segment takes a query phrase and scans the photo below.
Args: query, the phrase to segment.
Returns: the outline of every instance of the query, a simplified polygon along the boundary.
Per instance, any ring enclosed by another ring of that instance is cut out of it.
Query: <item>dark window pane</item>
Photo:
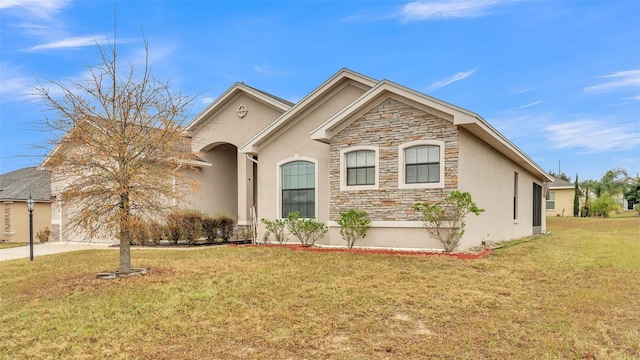
[[[346,182],[348,186],[357,185],[375,185],[375,176],[371,176],[375,174],[375,151],[369,150],[360,150],[346,154],[346,166],[347,178]]]
[[[298,211],[301,217],[315,217],[315,165],[307,161],[296,161],[281,166],[282,188],[282,205],[281,203],[282,212],[281,217],[286,218],[290,212]]]

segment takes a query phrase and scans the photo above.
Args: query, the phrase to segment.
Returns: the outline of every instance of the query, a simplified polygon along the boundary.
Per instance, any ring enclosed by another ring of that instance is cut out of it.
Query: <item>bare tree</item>
[[[189,141],[182,133],[182,126],[186,120],[185,109],[194,99],[171,91],[169,83],[160,81],[151,75],[148,57],[148,43],[144,40],[146,55],[144,66],[137,68],[131,64],[122,71],[118,64],[115,44],[109,46],[107,51],[96,43],[103,63],[89,68],[87,81],[78,82],[47,81],[54,91],[40,83],[36,89],[38,97],[57,115],[44,119],[45,128],[59,135],[54,141],[55,147],[43,164],[58,178],[62,178],[61,201],[73,204],[73,210],[69,216],[67,226],[76,229],[83,229],[90,234],[105,233],[116,235],[120,241],[119,274],[128,274],[132,270],[130,251],[131,227],[134,219],[156,218],[171,205],[174,199],[180,199],[197,184],[190,184],[188,172],[177,170],[190,166],[191,154]]]

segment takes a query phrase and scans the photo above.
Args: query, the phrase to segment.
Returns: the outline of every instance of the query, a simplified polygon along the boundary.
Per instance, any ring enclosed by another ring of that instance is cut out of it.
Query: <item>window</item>
[[[518,218],[518,173],[516,173],[518,172],[514,173],[513,184],[513,220],[517,220]]]
[[[554,210],[555,208],[555,192],[549,192],[548,194],[548,198],[546,201],[546,210]]]
[[[405,173],[405,180],[407,184],[416,183],[438,183],[440,178],[439,170],[440,146],[416,146],[405,150],[405,164],[406,168]]]
[[[399,153],[400,164],[399,165],[399,188],[439,188],[444,187],[444,143],[440,141],[415,141],[400,146]]]
[[[301,218],[315,218],[315,164],[309,161],[292,161],[281,166],[281,214],[283,218],[287,217],[289,213],[298,211]]]
[[[340,191],[361,190],[367,190],[378,189],[379,177],[379,165],[378,152],[379,148],[374,146],[354,146],[340,151]]]
[[[351,152],[346,155],[347,169],[347,186],[360,185],[375,185],[375,152],[370,150],[360,150]]]

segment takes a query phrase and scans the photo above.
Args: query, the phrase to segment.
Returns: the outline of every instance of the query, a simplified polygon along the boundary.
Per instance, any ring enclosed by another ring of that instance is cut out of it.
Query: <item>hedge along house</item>
[[[486,210],[482,215],[467,217],[467,229],[460,246],[461,250],[480,244],[484,240],[499,241],[540,233],[545,229],[543,183],[552,180],[538,165],[478,115],[389,81],[378,81],[343,68],[297,103],[293,104],[240,83],[235,84],[192,121],[187,127],[193,150],[199,158],[212,164],[194,175],[202,184],[201,192],[189,200],[194,207],[209,213],[225,213],[237,217],[239,224],[249,224],[251,207],[256,206],[258,218],[285,218],[289,212],[298,211],[305,217],[313,217],[329,226],[330,232],[318,244],[344,246],[336,221],[340,212],[352,208],[367,211],[373,223],[366,238],[357,242],[356,246],[439,249],[443,247],[435,239],[429,239],[417,214],[410,208],[417,201],[440,201],[453,189],[470,192],[478,205]]]

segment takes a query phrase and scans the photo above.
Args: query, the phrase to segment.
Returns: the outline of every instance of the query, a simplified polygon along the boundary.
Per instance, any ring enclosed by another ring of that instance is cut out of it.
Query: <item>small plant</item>
[[[427,202],[413,204],[413,210],[420,212],[424,226],[428,233],[442,243],[446,252],[451,252],[458,247],[461,239],[465,231],[465,224],[464,219],[468,213],[472,213],[477,216],[484,211],[473,202],[471,196],[468,192],[462,192],[458,190],[453,190],[444,200],[444,205],[433,204],[433,206]]]
[[[265,234],[265,243],[269,241],[269,235],[273,234],[277,243],[282,244],[287,244],[288,239],[285,233],[285,229],[288,223],[283,219],[276,219],[272,221],[264,218],[260,220],[265,226],[267,230]]]
[[[340,233],[347,243],[349,248],[352,248],[356,240],[360,238],[365,238],[371,222],[366,211],[360,211],[353,209],[348,209],[350,210],[340,212],[340,219],[336,222],[341,226]]]
[[[47,227],[45,227],[45,228],[37,232],[36,237],[40,242],[41,243],[45,243],[49,241],[51,234],[51,230]]]
[[[296,211],[289,214],[286,220],[287,226],[290,233],[297,237],[303,246],[310,246],[314,245],[316,241],[322,237],[329,231],[325,224],[318,222],[312,218],[307,219],[299,218],[299,213]]]

